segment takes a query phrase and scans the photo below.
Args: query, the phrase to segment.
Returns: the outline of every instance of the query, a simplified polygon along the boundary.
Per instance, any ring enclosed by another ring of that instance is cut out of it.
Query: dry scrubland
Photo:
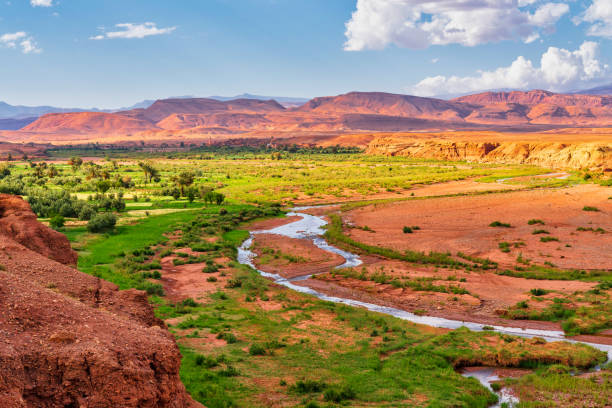
[[[288,276],[322,273],[301,283],[334,294],[392,305],[414,312],[531,327],[557,328],[604,341],[610,327],[610,265],[603,247],[609,241],[611,192],[607,175],[600,171],[571,171],[562,179],[551,169],[529,166],[437,161],[399,157],[366,156],[349,150],[218,149],[213,147],[155,157],[138,151],[52,151],[56,159],[46,164],[14,163],[4,171],[0,191],[25,194],[42,221],[49,222],[68,237],[79,254],[78,269],[117,284],[121,290],[135,288],[146,290],[159,318],[165,320],[182,353],[181,378],[191,396],[208,407],[255,406],[372,406],[487,407],[497,397],[475,380],[462,377],[456,370],[466,366],[483,365],[526,368],[525,377],[501,381],[527,405],[536,400],[569,407],[599,405],[611,392],[609,369],[585,377],[569,375],[572,370],[589,368],[605,360],[603,354],[586,346],[524,339],[494,333],[440,330],[353,308],[321,301],[277,286],[236,262],[236,249],[252,230],[283,224],[281,208],[296,204],[341,203],[336,207],[312,210],[329,217],[328,240],[363,255],[364,268],[329,271],[342,260],[314,247],[307,241],[283,239],[270,235],[257,236],[254,245],[259,268]],[[89,157],[105,154],[78,166],[69,156]],[[115,226],[99,223],[111,213],[117,217]]]

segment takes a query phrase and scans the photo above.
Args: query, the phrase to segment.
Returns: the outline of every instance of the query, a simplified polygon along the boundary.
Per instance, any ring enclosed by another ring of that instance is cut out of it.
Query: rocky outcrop
[[[475,162],[486,162],[512,164],[529,164],[553,168],[581,169],[586,168],[608,168],[612,163],[612,143],[599,142],[585,143],[529,142],[482,142],[451,140],[425,140],[417,138],[385,136],[376,138],[368,145],[366,152],[370,154],[379,154],[393,156],[407,156],[421,158],[430,158],[442,160],[463,160]]]
[[[0,194],[0,234],[4,235],[32,250],[63,264],[76,265],[77,259],[77,254],[72,249],[69,243],[64,235],[40,223],[28,204],[24,200],[17,196],[5,194]]]
[[[2,195],[0,201],[4,214],[11,214],[11,222],[4,221],[0,241],[0,406],[9,408],[42,407],[163,407],[180,408],[201,406],[189,397],[179,378],[180,354],[172,336],[154,315],[144,292],[134,290],[119,291],[116,286],[93,276],[87,275],[44,256],[52,252],[52,248],[37,246],[37,252],[11,238],[7,224],[17,231],[46,231],[42,226],[23,228],[19,226],[20,217],[29,222],[31,218],[20,200]],[[67,239],[51,235],[53,248],[70,248]]]

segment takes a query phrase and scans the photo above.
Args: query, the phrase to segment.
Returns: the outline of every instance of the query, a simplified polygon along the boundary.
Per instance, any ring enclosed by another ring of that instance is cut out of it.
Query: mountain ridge
[[[301,106],[286,108],[277,101],[242,98],[223,101],[210,98],[173,98],[157,100],[151,106],[111,113],[101,112],[48,113],[19,130],[3,134],[10,141],[23,141],[35,134],[45,135],[42,139],[51,142],[54,135],[114,135],[160,137],[164,138],[205,136],[209,134],[240,134],[256,132],[304,133],[321,132],[388,131],[496,129],[535,129],[562,127],[604,127],[612,125],[612,96],[572,94],[560,94],[542,90],[486,92],[447,100],[381,92],[354,92],[333,96],[315,97]]]

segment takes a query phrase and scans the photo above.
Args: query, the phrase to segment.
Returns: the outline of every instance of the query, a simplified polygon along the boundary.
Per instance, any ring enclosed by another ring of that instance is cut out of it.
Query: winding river
[[[489,330],[491,326],[473,322],[454,320],[430,316],[420,316],[400,309],[344,298],[327,295],[305,286],[295,284],[295,282],[309,279],[311,275],[302,276],[289,279],[257,269],[253,261],[256,255],[250,249],[252,245],[254,235],[261,234],[274,234],[296,239],[309,239],[320,249],[338,254],[344,258],[345,262],[336,268],[346,268],[359,266],[363,263],[358,255],[342,250],[331,245],[323,238],[325,232],[324,226],[328,223],[321,217],[301,212],[312,207],[295,207],[286,215],[302,217],[297,221],[266,230],[252,231],[249,238],[238,248],[238,261],[242,264],[247,265],[259,272],[263,276],[272,279],[276,283],[296,291],[314,296],[322,300],[365,308],[371,311],[382,313],[419,324],[442,328],[455,329],[462,327],[466,327],[474,331],[483,331],[486,325]],[[562,331],[527,329],[503,326],[492,326],[495,332],[524,337],[538,337],[550,341],[566,341],[586,344],[608,353],[609,359],[612,354],[612,346],[577,341],[566,339]],[[491,382],[497,380],[493,369],[488,368],[477,371],[472,371],[464,376],[474,377],[490,389]],[[515,404],[517,399],[503,390],[497,394],[501,400],[495,406],[499,407],[502,403]]]

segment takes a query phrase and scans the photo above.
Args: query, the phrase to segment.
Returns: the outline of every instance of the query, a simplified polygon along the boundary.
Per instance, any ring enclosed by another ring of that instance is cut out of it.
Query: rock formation
[[[370,154],[379,154],[393,156],[405,156],[446,160],[462,160],[476,162],[488,162],[514,164],[529,164],[552,168],[564,168],[571,169],[594,168],[606,169],[612,165],[612,143],[600,142],[579,143],[504,141],[481,142],[471,141],[435,139],[429,140],[412,137],[404,137],[385,136],[374,138],[365,151]]]
[[[179,378],[180,354],[172,336],[154,315],[143,292],[134,290],[119,291],[115,285],[82,273],[64,264],[74,263],[76,259],[66,238],[37,222],[25,202],[13,196],[0,195],[0,376],[0,406],[8,408],[43,407],[200,407],[188,395]]]

